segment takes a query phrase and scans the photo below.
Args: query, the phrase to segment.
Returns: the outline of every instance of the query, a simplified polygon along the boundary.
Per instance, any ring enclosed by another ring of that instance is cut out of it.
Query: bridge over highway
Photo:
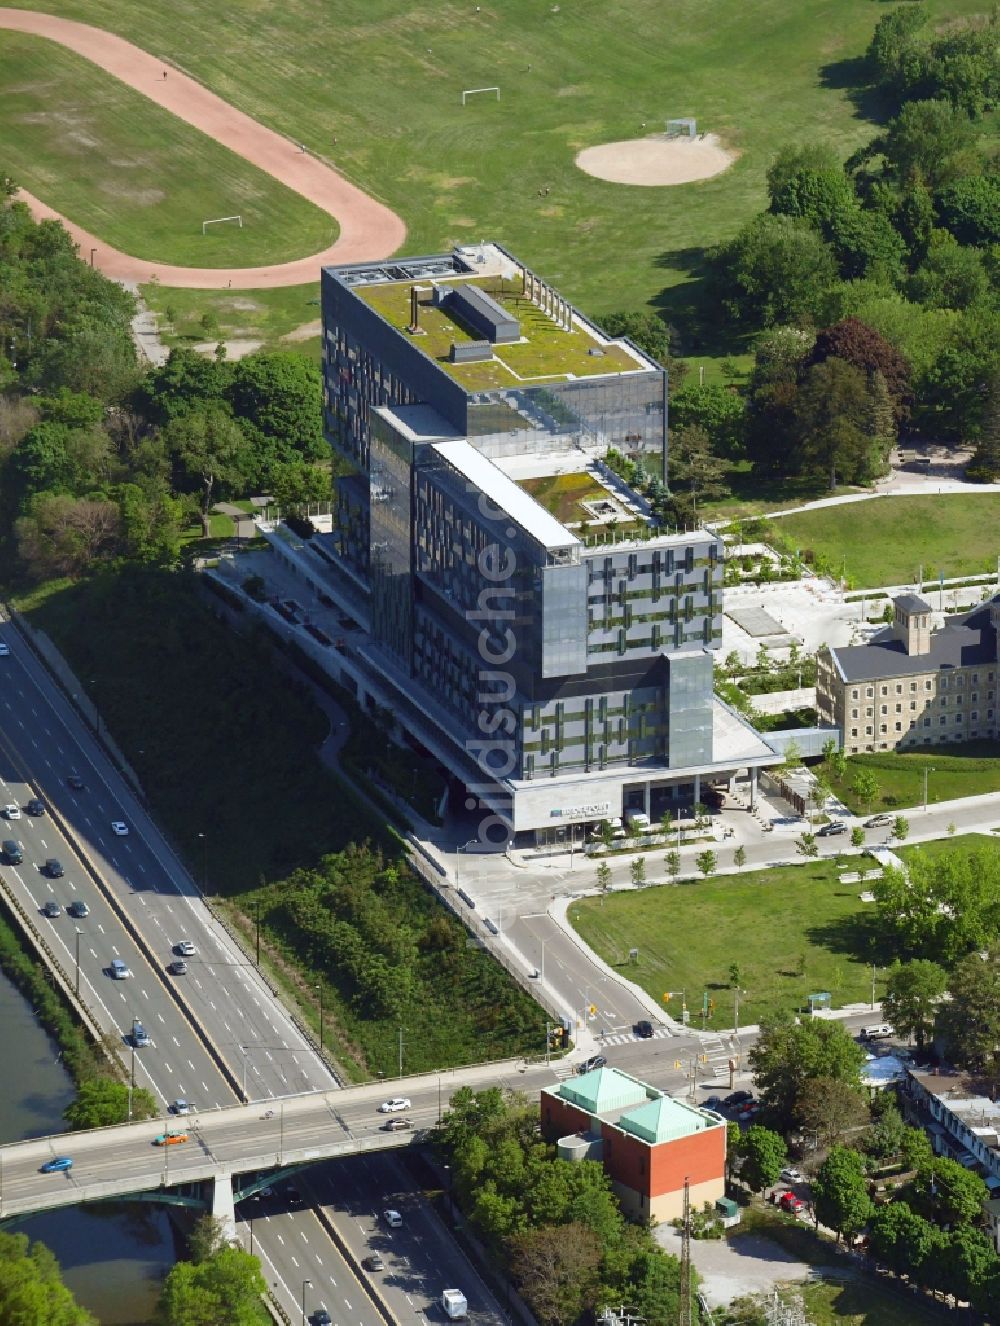
[[[267,1181],[259,1175],[343,1156],[400,1147],[424,1140],[447,1108],[450,1095],[461,1085],[529,1086],[535,1091],[554,1076],[543,1064],[522,1074],[511,1063],[397,1082],[298,1095],[261,1104],[239,1105],[70,1134],[45,1137],[0,1147],[0,1220],[83,1202],[168,1191],[183,1185],[212,1181],[215,1185],[214,1213],[231,1220],[233,1201]],[[393,1094],[409,1098],[412,1108],[399,1114],[379,1114],[378,1105]],[[66,1172],[41,1173],[41,1166],[56,1156],[71,1156],[74,1166]],[[154,1139],[166,1131],[187,1135],[187,1142],[157,1147]],[[385,1130],[387,1120],[404,1118],[411,1126],[402,1132]],[[241,1187],[240,1178],[251,1178]]]

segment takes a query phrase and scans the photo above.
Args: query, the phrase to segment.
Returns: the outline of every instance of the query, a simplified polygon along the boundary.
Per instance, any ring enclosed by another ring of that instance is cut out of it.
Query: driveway
[[[726,1305],[741,1296],[769,1292],[776,1284],[808,1280],[812,1271],[808,1264],[795,1259],[777,1244],[757,1234],[738,1234],[725,1240],[691,1240],[691,1260],[702,1281],[702,1289],[709,1304],[714,1307]],[[659,1225],[654,1231],[654,1238],[667,1252],[679,1257],[681,1250],[680,1232],[669,1225]]]

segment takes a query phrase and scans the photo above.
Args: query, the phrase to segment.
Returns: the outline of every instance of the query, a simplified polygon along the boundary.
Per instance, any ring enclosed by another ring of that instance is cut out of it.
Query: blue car
[[[63,1172],[71,1169],[73,1165],[73,1161],[71,1157],[64,1156],[60,1157],[55,1157],[41,1166],[40,1172],[45,1173]]]

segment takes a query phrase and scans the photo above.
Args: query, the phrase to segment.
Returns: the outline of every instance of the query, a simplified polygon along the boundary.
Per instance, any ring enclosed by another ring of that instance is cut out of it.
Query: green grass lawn
[[[942,1313],[936,1312],[927,1300],[910,1292],[901,1284],[895,1287],[890,1283],[881,1285],[871,1277],[843,1282],[828,1281],[812,1282],[803,1287],[803,1298],[808,1321],[814,1326],[939,1326],[943,1319]]]
[[[921,566],[925,583],[937,579],[939,572],[948,578],[996,569],[1000,523],[1000,495],[991,493],[885,497],[786,516],[773,522],[774,531],[788,546],[824,555],[835,569],[846,567],[846,575],[858,588],[913,583]]]
[[[322,0],[291,0],[279,6],[206,6],[199,0],[178,0],[163,8],[126,0],[25,0],[30,7],[49,9],[108,28],[176,61],[228,100],[330,160],[350,178],[398,210],[408,225],[407,252],[424,253],[458,242],[495,235],[581,307],[594,314],[652,303],[680,318],[703,299],[699,278],[706,248],[730,236],[764,201],[766,168],[779,144],[825,140],[844,156],[874,135],[877,110],[862,90],[859,61],[883,8],[868,0],[718,0],[709,12],[699,0],[587,0],[559,6],[516,0],[480,8],[453,0],[403,9],[393,0],[341,0],[334,13]],[[732,168],[712,180],[670,188],[627,187],[592,179],[574,165],[575,154],[585,146],[652,133],[677,114],[697,116],[699,130],[714,132],[741,155]],[[983,0],[932,0],[931,11],[948,16],[984,10]],[[500,85],[501,101],[477,97],[461,107],[461,88]],[[220,213],[198,206],[198,217]],[[711,346],[685,346],[688,355]]]
[[[32,193],[102,239],[131,255],[170,263],[203,266],[251,266],[303,257],[321,250],[336,238],[337,225],[319,208],[148,99],[54,42],[5,31],[0,46],[0,150],[6,170]],[[242,214],[243,229],[233,224],[213,226],[202,236],[203,219]]]
[[[913,752],[890,752],[863,754],[848,757],[844,778],[833,780],[833,790],[857,814],[923,808],[924,769],[932,769],[927,778],[928,805],[1000,790],[1000,742],[976,741],[959,745]],[[879,783],[879,795],[871,804],[871,809],[854,793],[852,785],[859,769],[872,770]]]
[[[580,935],[600,956],[660,1001],[668,990],[674,996],[666,1007],[672,1016],[680,1018],[680,992],[684,990],[693,1025],[700,1026],[704,991],[716,1004],[707,1026],[732,1027],[734,1010],[728,975],[730,964],[738,961],[747,995],[741,998],[740,1022],[748,1025],[778,1011],[805,1007],[810,992],[830,991],[834,1007],[871,998],[868,915],[874,910],[858,901],[859,886],[838,884],[838,866],[832,861],[812,862],[678,886],[665,886],[583,900],[572,905],[568,916]],[[628,951],[638,946],[638,964],[627,963]]]
[[[156,314],[161,338],[169,346],[189,347],[207,341],[246,340],[259,341],[265,350],[292,350],[318,361],[321,353],[319,284],[247,291],[180,289],[152,283],[140,288],[148,307]],[[219,330],[208,335],[200,323],[204,314],[213,314]]]

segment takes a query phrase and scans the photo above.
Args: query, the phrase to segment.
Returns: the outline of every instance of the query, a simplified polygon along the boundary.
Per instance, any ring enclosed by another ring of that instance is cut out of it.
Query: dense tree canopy
[[[843,1083],[850,1089],[860,1092],[860,1072],[865,1060],[864,1053],[840,1023],[814,1020],[797,1024],[788,1016],[762,1024],[760,1035],[749,1055],[758,1089],[769,1113],[781,1127],[788,1127],[799,1121],[801,1104],[806,1097],[808,1085],[818,1079],[832,1079]]]
[[[52,1252],[41,1243],[33,1243],[23,1234],[0,1233],[0,1321],[16,1326],[96,1326],[95,1319],[76,1304],[70,1292],[62,1282],[58,1264]]]

